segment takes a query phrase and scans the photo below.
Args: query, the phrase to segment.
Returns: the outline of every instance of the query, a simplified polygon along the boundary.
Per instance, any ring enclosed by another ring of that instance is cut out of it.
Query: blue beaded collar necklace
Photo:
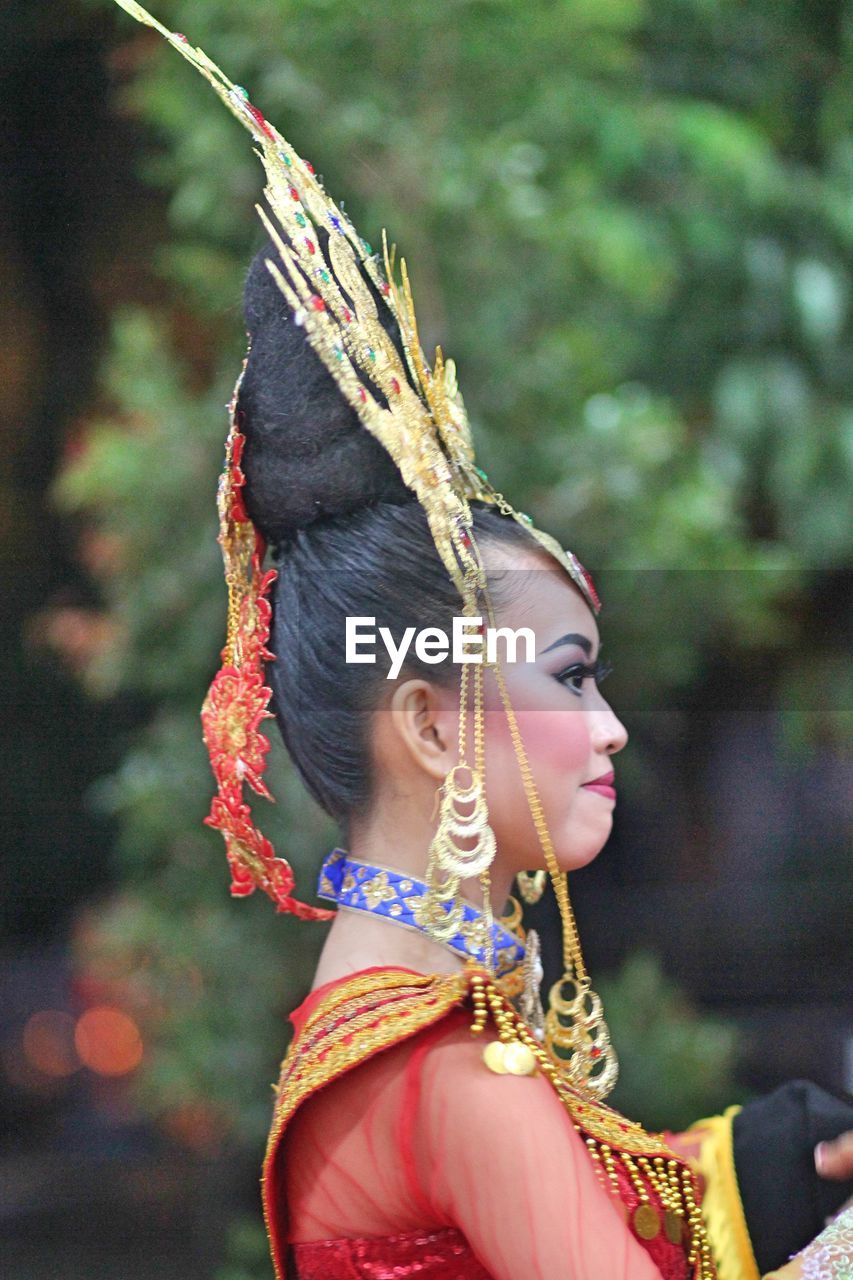
[[[318,885],[318,896],[346,908],[381,917],[430,937],[429,931],[416,919],[416,908],[426,892],[425,883],[401,872],[363,862],[350,857],[344,850],[334,849],[321,866]],[[464,903],[463,920],[459,932],[442,944],[464,959],[471,959],[484,964],[486,960],[485,948],[482,944],[482,913],[471,904]],[[524,960],[525,948],[516,937],[495,921],[491,928],[496,977],[501,977],[516,968]]]

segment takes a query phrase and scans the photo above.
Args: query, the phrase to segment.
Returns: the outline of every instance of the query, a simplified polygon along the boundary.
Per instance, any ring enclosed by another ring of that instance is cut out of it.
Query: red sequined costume
[[[641,1239],[633,1226],[641,1197],[629,1171],[630,1161],[673,1161],[675,1157],[661,1142],[603,1105],[574,1095],[568,1103],[542,1074],[520,1077],[492,1074],[483,1063],[484,1037],[472,1037],[467,974],[429,977],[403,970],[373,969],[315,991],[293,1015],[296,1034],[283,1066],[264,1172],[264,1207],[277,1278],[312,1280],[388,1279],[413,1276],[433,1280],[685,1280],[699,1274],[697,1261],[689,1261],[689,1232],[676,1244],[670,1238],[674,1216],[652,1196],[654,1238]]]

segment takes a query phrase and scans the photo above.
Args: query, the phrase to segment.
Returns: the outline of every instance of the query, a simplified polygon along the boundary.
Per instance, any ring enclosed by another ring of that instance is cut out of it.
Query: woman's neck
[[[312,989],[372,967],[403,968],[426,974],[459,972],[465,965],[462,959],[426,935],[403,929],[390,920],[340,909],[335,917],[322,951],[313,982]]]
[[[422,973],[454,973],[464,968],[464,960],[425,933],[403,928],[390,919],[340,910],[332,925],[321,954],[312,989],[374,966],[407,968]],[[406,873],[415,879],[423,879],[426,871],[427,852],[432,834],[432,824],[412,824],[410,813],[407,822],[382,821],[381,816],[365,824],[353,823],[347,849],[357,861],[380,865]],[[495,916],[502,911],[510,893],[511,875],[501,875],[496,865],[492,870],[491,903]],[[483,907],[482,887],[477,879],[461,882],[460,893],[477,908]]]
[[[377,806],[368,820],[353,819],[350,826],[347,850],[357,860],[393,868],[421,880],[425,879],[429,847],[435,831],[435,816],[426,811],[427,806],[410,803],[404,796],[399,807],[388,805]],[[504,870],[499,853],[490,870],[492,912],[496,915],[503,911],[511,891],[513,872]],[[483,905],[483,891],[478,878],[462,881],[460,895],[480,909]]]

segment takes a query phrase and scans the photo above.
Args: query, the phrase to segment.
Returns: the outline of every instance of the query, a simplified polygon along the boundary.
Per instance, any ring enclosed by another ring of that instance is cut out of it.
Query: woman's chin
[[[570,873],[580,870],[589,865],[597,858],[603,848],[601,844],[580,849],[576,847],[561,849],[555,846],[555,857],[559,870],[564,873]],[[529,860],[523,869],[529,872],[546,869],[543,862],[541,851],[531,851]]]
[[[555,843],[555,854],[557,863],[561,871],[570,872],[578,870],[590,864],[599,856],[610,834],[611,824],[609,824],[606,833],[590,833],[590,839],[583,841],[579,841],[576,835],[573,840],[568,840],[562,845]]]
[[[607,814],[607,822],[599,821],[592,830],[592,824],[580,835],[575,824],[562,841],[552,832],[552,842],[557,865],[561,872],[567,873],[579,870],[593,862],[604,848],[612,831],[612,818]],[[518,869],[530,871],[546,869],[541,848],[535,839],[522,841],[509,839],[503,842],[498,837],[498,848],[512,848],[514,852],[513,862]],[[519,866],[519,852],[525,860],[523,866]]]
[[[589,865],[598,857],[601,852],[601,847],[598,847],[581,854],[575,854],[564,861],[559,859],[558,860],[561,869],[567,872],[579,870]]]

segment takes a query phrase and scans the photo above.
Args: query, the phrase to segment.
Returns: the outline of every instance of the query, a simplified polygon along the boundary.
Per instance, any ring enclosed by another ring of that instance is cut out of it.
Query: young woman
[[[218,789],[208,821],[224,833],[236,894],[262,888],[284,910],[321,914],[293,898],[293,875],[255,826],[246,793],[265,793],[263,718],[271,701],[286,745],[309,791],[340,824],[348,847],[332,852],[320,871],[319,895],[339,905],[309,997],[293,1016],[296,1033],[283,1067],[264,1173],[264,1204],[276,1273],[301,1279],[417,1276],[425,1280],[705,1280],[759,1275],[735,1180],[730,1125],[714,1122],[669,1144],[610,1110],[603,1101],[617,1070],[603,1012],[586,973],[568,898],[565,875],[595,859],[609,836],[615,795],[613,759],[628,741],[625,729],[602,696],[598,596],[580,562],[513,509],[477,469],[452,366],[424,364],[406,278],[397,286],[290,146],[206,57],[128,0],[118,2],[158,30],[205,76],[254,137],[267,171],[270,243],[254,262],[245,288],[250,350],[235,395],[218,508],[229,593],[228,640],[202,715]],[[563,917],[565,973],[541,1009],[535,940],[525,939],[516,919],[500,920],[516,875],[529,896],[548,873]],[[808,1276],[809,1253],[778,1274]],[[692,1154],[702,1163],[708,1182],[705,1211]]]
[[[243,460],[248,510],[276,551],[270,679],[281,734],[309,790],[346,833],[347,852],[335,851],[320,874],[321,893],[339,903],[307,1001],[292,1015],[296,1035],[285,1063],[265,1172],[267,1220],[277,1267],[301,1278],[396,1275],[590,1280],[712,1274],[684,1189],[685,1166],[606,1109],[558,1092],[543,1072],[525,1076],[488,1070],[483,1041],[494,1044],[495,1029],[471,1036],[470,958],[420,928],[405,904],[425,874],[436,825],[436,793],[459,759],[459,667],[423,661],[411,644],[400,676],[390,681],[391,656],[377,638],[383,626],[395,640],[432,626],[449,633],[459,600],[433,542],[427,519],[346,405],[285,308],[268,269],[269,245],[255,258],[246,283],[245,306],[251,346],[237,406],[247,442]],[[481,549],[496,626],[535,637],[532,660],[500,663],[514,715],[509,720],[496,675],[484,680],[485,792],[497,848],[490,866],[491,909],[500,915],[517,875],[545,865],[513,734],[520,737],[560,872],[576,871],[597,856],[610,834],[615,798],[615,757],[627,742],[627,732],[601,693],[601,643],[594,602],[521,524],[484,504],[474,505],[473,532]],[[714,1180],[713,1242],[725,1276],[758,1277],[732,1160],[722,1163],[719,1149],[732,1146],[725,1120],[674,1141],[680,1151],[706,1152],[706,1171]],[[346,619],[371,619],[373,664],[346,661]],[[473,913],[481,901],[480,882],[473,878],[459,886]],[[666,1195],[643,1177],[664,1162]]]

